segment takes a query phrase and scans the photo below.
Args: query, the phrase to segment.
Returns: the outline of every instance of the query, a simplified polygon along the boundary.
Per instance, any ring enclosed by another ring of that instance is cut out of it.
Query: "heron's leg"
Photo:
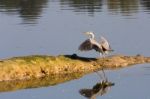
[[[105,58],[105,54],[103,54],[102,57]]]
[[[105,81],[107,81],[107,78],[103,68],[102,67],[102,72],[104,80]]]
[[[98,72],[96,72],[98,76],[99,76],[101,80],[99,81],[103,81],[103,76]]]
[[[96,71],[97,75],[100,77],[101,81],[107,81],[107,77],[106,76],[103,68],[102,67],[102,72],[101,73]]]
[[[105,58],[104,54],[103,53],[99,53],[100,57]]]
[[[100,57],[102,57],[102,55],[103,54],[99,53]]]
[[[100,53],[100,55],[104,60],[105,57],[105,53]]]

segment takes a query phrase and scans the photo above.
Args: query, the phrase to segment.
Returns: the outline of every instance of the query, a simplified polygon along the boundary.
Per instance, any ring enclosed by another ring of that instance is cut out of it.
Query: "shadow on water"
[[[93,88],[89,89],[86,88],[82,89],[79,90],[79,93],[83,96],[89,99],[96,99],[97,96],[101,96],[105,94],[109,91],[111,87],[115,85],[116,84],[109,81],[108,80],[106,76],[104,71],[102,69],[102,75],[98,73],[100,72],[96,72],[98,75],[98,77],[99,75],[102,80],[94,85]]]

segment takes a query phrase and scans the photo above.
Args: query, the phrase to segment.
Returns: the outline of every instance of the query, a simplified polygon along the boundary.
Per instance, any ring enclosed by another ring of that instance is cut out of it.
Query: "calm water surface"
[[[54,55],[65,54],[69,54],[76,53],[83,56],[90,56],[95,57],[100,56],[94,51],[81,53],[77,50],[79,45],[82,41],[86,39],[86,37],[82,32],[89,31],[94,31],[98,40],[101,35],[106,37],[110,42],[112,46],[115,50],[114,54],[119,53],[126,54],[130,55],[141,54],[148,56],[150,56],[149,49],[150,51],[150,46],[148,46],[150,34],[149,35],[150,27],[149,29],[150,21],[150,2],[147,0],[101,0],[91,0],[87,1],[83,0],[37,0],[1,0],[0,3],[0,34],[1,32],[0,40],[1,50],[0,48],[1,55],[0,53],[0,58],[5,58],[9,57],[26,55],[37,54],[47,54]]]
[[[87,0],[89,1],[81,0],[16,0],[1,0],[0,3],[0,45],[1,45],[0,52],[0,58],[7,58],[17,56],[29,55],[38,54],[55,55],[64,54],[70,54],[77,53],[78,55],[92,57],[97,57],[100,55],[94,52],[96,51],[84,52],[80,53],[77,49],[79,44],[87,38],[82,32],[89,31],[94,31],[98,40],[101,35],[106,37],[111,43],[112,47],[115,51],[115,52],[111,54],[119,54],[132,55],[141,54],[146,56],[150,56],[150,48],[149,44],[150,40],[150,1],[148,0]],[[110,81],[114,82],[115,84],[108,93],[103,96],[97,98],[108,99],[118,99],[122,98],[125,99],[129,98],[136,99],[150,99],[148,84],[150,83],[149,69],[149,65],[140,65],[133,67],[119,70],[111,71],[106,72],[108,77]],[[3,93],[0,94],[0,99],[9,99],[10,97],[21,99],[40,99],[42,98],[47,99],[51,98],[56,99],[62,98],[63,99],[84,99],[85,97],[80,95],[78,91],[83,88],[90,88],[99,81],[99,77],[95,73],[86,76],[80,79],[69,82],[55,86],[43,88],[25,90]]]
[[[128,68],[117,70],[109,70],[105,71],[107,77],[109,81],[110,81],[116,84],[108,89],[110,90],[105,91],[107,92],[101,96],[99,95],[95,98],[98,99],[149,99],[150,97],[149,93],[150,89],[149,90],[150,76],[150,68],[149,64],[147,65],[140,65]],[[13,99],[42,99],[40,98],[49,99],[86,99],[84,96],[80,95],[79,90],[83,89],[85,88],[90,89],[95,85],[101,81],[100,77],[95,73],[84,76],[80,79],[75,80],[61,84],[54,86],[45,87],[32,89],[27,89],[16,91],[10,92],[0,93],[0,99],[10,99],[10,97]]]

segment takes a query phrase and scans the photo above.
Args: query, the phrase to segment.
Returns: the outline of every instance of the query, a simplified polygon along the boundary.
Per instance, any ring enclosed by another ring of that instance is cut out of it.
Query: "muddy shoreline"
[[[49,76],[60,75],[66,75],[70,74],[79,73],[85,74],[90,72],[97,71],[103,68],[104,69],[113,69],[127,67],[132,65],[146,63],[150,63],[150,57],[146,57],[139,55],[134,56],[116,55],[111,56],[104,58],[89,58],[77,56],[78,55],[74,54],[72,55],[62,55],[56,56],[38,55],[24,56],[18,57],[14,57],[9,59],[5,59],[0,61],[0,81],[11,81],[24,80],[37,79]]]

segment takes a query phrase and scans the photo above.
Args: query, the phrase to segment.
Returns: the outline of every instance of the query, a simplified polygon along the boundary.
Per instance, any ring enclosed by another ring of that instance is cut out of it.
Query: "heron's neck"
[[[90,34],[90,38],[93,39],[94,39],[95,35],[94,37],[94,34]]]

